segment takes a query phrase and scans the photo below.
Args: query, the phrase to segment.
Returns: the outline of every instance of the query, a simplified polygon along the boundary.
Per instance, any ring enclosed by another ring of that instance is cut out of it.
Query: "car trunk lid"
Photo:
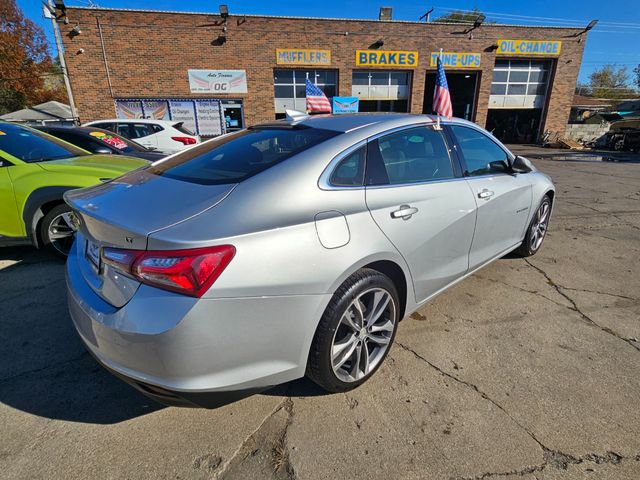
[[[100,252],[105,247],[141,250],[146,250],[148,236],[154,232],[189,219],[217,205],[233,190],[235,184],[219,185],[200,185],[155,175],[143,169],[132,172],[116,179],[93,187],[68,191],[65,195],[65,200],[75,212],[79,222],[78,244],[76,248],[77,258],[83,275],[93,290],[105,300],[117,307],[124,305],[133,295],[140,284],[135,279],[123,279],[122,273],[102,264],[99,259]]]

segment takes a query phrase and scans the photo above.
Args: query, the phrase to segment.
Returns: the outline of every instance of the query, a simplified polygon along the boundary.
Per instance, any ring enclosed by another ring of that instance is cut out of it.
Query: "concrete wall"
[[[565,136],[577,141],[581,140],[588,141],[593,141],[601,137],[609,131],[610,124],[606,122],[602,124],[568,124],[566,130]]]

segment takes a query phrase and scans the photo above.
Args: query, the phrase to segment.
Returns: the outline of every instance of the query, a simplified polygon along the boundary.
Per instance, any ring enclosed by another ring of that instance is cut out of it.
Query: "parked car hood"
[[[68,167],[92,169],[104,171],[110,171],[114,173],[109,177],[114,177],[149,164],[146,160],[119,155],[85,155],[87,156],[73,157],[64,159],[44,161],[37,164],[45,170],[50,171],[59,171],[63,170],[68,171]]]
[[[186,220],[220,203],[234,188],[235,184],[219,185],[201,185],[168,178],[150,173],[144,168],[124,175],[111,181],[91,187],[66,192],[64,197],[66,202],[77,212],[83,233],[103,244],[142,249],[146,248],[148,235],[156,231]]]

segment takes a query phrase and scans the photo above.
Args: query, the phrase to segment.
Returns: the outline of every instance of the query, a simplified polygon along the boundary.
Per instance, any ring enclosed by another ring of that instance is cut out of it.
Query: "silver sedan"
[[[555,194],[553,183],[524,158],[512,155],[499,141],[473,123],[457,119],[438,122],[431,116],[379,115],[307,116],[260,125],[214,139],[98,186],[67,192],[65,199],[77,214],[79,230],[66,267],[70,315],[83,342],[101,364],[151,397],[168,404],[210,406],[306,375],[330,392],[346,391],[363,383],[381,366],[392,344],[400,320],[455,283],[511,251],[526,257],[540,250],[549,222]]]

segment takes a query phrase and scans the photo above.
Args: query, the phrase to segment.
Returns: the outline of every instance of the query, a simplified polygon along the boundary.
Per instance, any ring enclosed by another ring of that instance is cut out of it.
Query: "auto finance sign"
[[[247,93],[247,82],[245,70],[188,70],[189,85],[191,93],[209,93],[222,94]]]

